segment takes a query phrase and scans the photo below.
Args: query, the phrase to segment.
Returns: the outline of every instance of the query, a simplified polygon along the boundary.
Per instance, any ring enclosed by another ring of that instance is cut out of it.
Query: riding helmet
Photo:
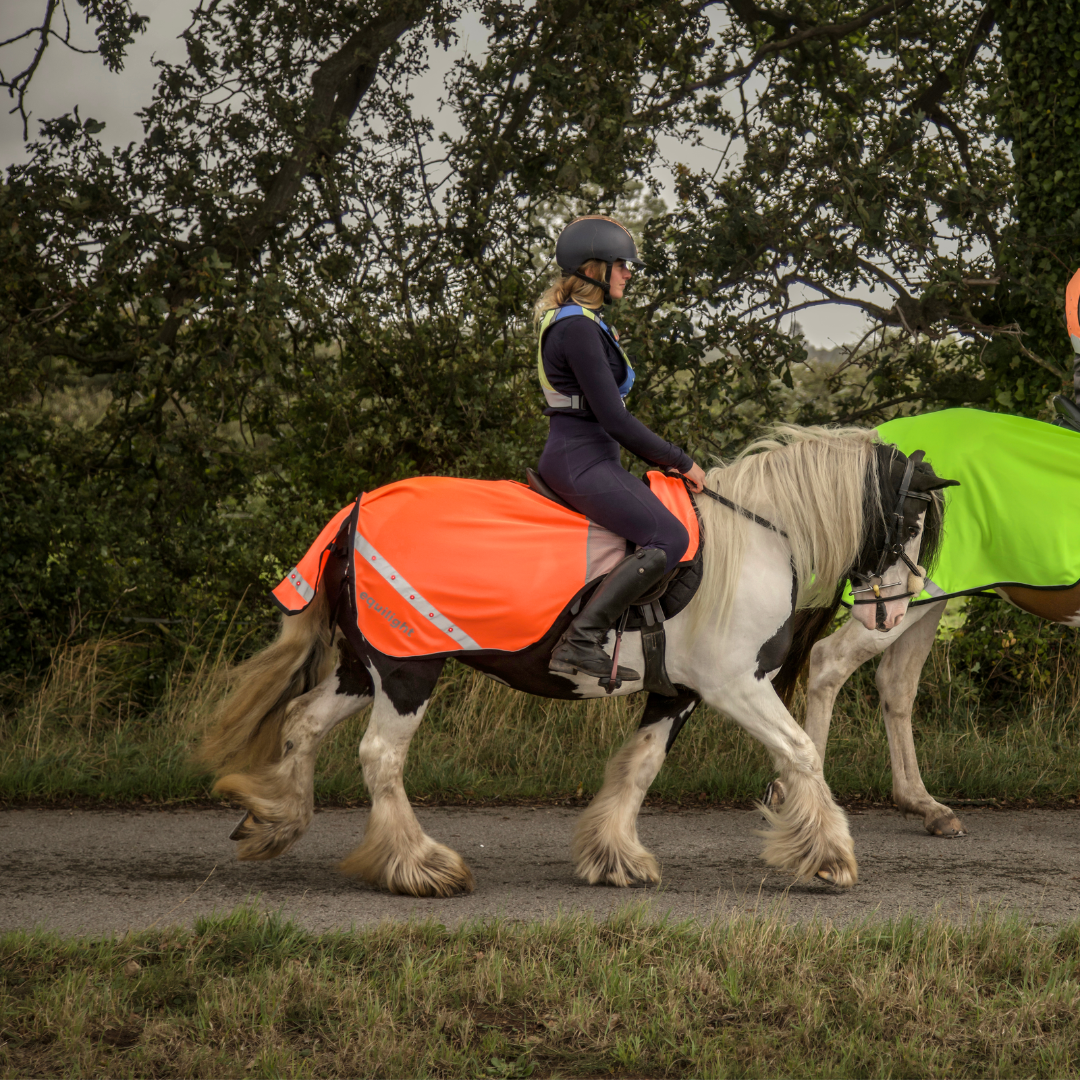
[[[565,227],[559,236],[556,244],[555,259],[559,267],[568,274],[573,273],[589,260],[599,260],[609,265],[619,260],[631,263],[642,264],[633,237],[625,227],[613,219],[598,215],[593,215],[576,219]]]

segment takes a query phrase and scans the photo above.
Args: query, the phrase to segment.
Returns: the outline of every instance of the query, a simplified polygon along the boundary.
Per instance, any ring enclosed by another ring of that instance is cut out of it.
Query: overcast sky
[[[151,18],[147,31],[136,39],[119,74],[108,72],[96,52],[86,56],[76,55],[54,43],[47,51],[33,82],[29,97],[31,138],[37,133],[33,117],[55,117],[78,108],[83,121],[91,117],[107,124],[100,137],[106,145],[123,145],[142,136],[142,126],[135,112],[150,101],[155,75],[152,58],[181,61],[186,53],[178,36],[188,24],[190,5],[169,0],[139,0],[135,8]],[[425,80],[414,87],[416,107],[447,127],[453,121],[451,116],[440,116],[436,101],[442,92],[442,81],[454,60],[467,49],[483,49],[485,34],[475,17],[459,26],[459,43],[452,52],[433,51],[432,68]],[[857,341],[866,322],[859,312],[840,305],[827,305],[799,313],[799,321],[809,341],[818,348]],[[40,17],[41,0],[0,0],[0,41],[32,25]],[[21,121],[16,113],[0,116],[0,162],[4,167],[25,157]],[[664,147],[693,168],[710,164],[707,149]],[[79,46],[93,50],[96,41],[73,3],[73,37]],[[5,74],[18,69],[10,46],[2,60]]]

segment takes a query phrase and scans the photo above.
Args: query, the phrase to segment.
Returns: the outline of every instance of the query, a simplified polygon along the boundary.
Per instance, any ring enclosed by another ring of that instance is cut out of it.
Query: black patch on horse
[[[760,648],[757,655],[758,666],[754,678],[761,680],[767,677],[768,673],[780,668],[787,656],[793,642],[793,626],[798,590],[798,582],[793,565],[792,576],[791,606],[788,617],[783,624]]]
[[[337,671],[338,687],[335,693],[358,697],[372,697],[375,691],[374,683],[368,669],[345,640],[340,640],[338,644],[339,660]]]
[[[665,748],[665,754],[669,753],[676,738],[685,723],[701,700],[697,693],[684,686],[677,685],[678,696],[672,697],[654,693],[648,695],[644,711],[639,725],[639,729],[659,723],[669,719],[673,719]]]
[[[358,630],[353,606],[342,595],[341,602],[333,604],[337,625],[344,639],[339,642],[338,693],[361,697],[373,695],[375,690],[373,672],[378,674],[381,688],[400,716],[414,713],[428,701],[445,663],[444,657],[403,658],[389,657],[373,648]],[[340,595],[339,591],[355,594],[350,575],[351,558],[335,549],[331,551],[325,573],[325,586],[333,597]]]

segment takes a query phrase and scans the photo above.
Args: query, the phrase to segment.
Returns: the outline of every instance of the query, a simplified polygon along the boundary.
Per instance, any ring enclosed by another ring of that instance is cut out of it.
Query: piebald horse
[[[753,445],[731,465],[708,472],[707,488],[729,502],[697,497],[705,546],[702,584],[687,609],[667,621],[667,671],[677,696],[649,693],[639,728],[608,763],[602,788],[580,818],[571,847],[576,871],[587,883],[626,886],[659,882],[659,862],[638,840],[636,821],[643,799],[684,723],[701,700],[728,715],[769,749],[785,785],[787,798],[778,812],[765,810],[769,825],[762,854],[766,862],[803,880],[816,877],[843,887],[857,882],[857,866],[847,820],[825,783],[819,751],[782,703],[773,683],[795,678],[812,640],[792,645],[793,616],[798,607],[834,608],[844,579],[870,580],[878,595],[858,612],[868,625],[899,625],[916,584],[906,573],[941,535],[941,502],[933,492],[946,485],[917,454],[910,460],[863,429],[785,428]],[[240,802],[248,812],[233,834],[241,860],[279,856],[300,838],[312,821],[314,769],[320,744],[340,722],[370,704],[373,708],[358,753],[371,804],[362,843],[340,865],[343,872],[396,893],[443,897],[473,889],[473,874],[459,854],[424,834],[402,786],[405,757],[445,662],[444,657],[401,659],[378,653],[360,633],[349,604],[334,605],[345,564],[332,556],[310,607],[285,619],[278,640],[238,668],[200,753],[219,775],[215,790]],[[607,692],[595,676],[549,674],[546,660],[568,614],[523,652],[458,654],[461,661],[522,691],[557,698],[594,698]],[[621,644],[626,663],[644,672],[640,634],[628,631]],[[615,691],[625,695],[643,689],[638,681]]]
[[[889,744],[893,778],[892,801],[904,813],[922,818],[926,830],[932,835],[951,838],[965,835],[965,829],[952,810],[927,793],[918,765],[912,731],[912,711],[922,670],[930,652],[947,601],[915,605],[895,632],[886,636],[852,618],[832,635],[817,642],[811,651],[804,729],[823,759],[836,697],[841,687],[860,665],[884,652],[875,675]],[[993,590],[1020,610],[1066,626],[1080,627],[1080,585],[1059,589],[1039,589],[1009,585]],[[766,801],[779,802],[785,789],[773,789]]]

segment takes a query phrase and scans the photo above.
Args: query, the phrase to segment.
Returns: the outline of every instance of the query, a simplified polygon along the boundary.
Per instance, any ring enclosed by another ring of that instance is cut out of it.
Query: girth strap
[[[666,671],[666,638],[664,624],[660,622],[655,622],[651,625],[642,626],[640,630],[641,643],[644,662],[643,687],[646,691],[654,692],[671,697],[677,696],[678,692],[670,681]]]

